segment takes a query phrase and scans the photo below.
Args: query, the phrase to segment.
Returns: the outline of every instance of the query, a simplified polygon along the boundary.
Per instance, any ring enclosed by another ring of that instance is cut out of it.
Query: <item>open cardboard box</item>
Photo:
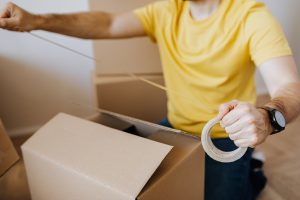
[[[9,169],[13,164],[19,160],[19,157],[9,137],[6,132],[3,124],[1,120],[0,121],[0,177],[4,175]]]
[[[84,199],[93,200],[170,200],[199,200],[204,198],[204,152],[199,139],[185,133],[119,114],[103,111],[93,123],[89,121],[65,114],[59,114],[51,120],[29,139],[22,147],[27,175],[32,196],[32,200],[80,200]]]

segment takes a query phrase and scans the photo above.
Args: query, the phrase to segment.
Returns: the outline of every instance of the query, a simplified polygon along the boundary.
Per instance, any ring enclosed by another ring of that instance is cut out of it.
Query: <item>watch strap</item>
[[[275,117],[275,113],[276,111],[281,112],[273,108],[265,106],[262,107],[258,107],[261,109],[265,110],[267,112],[269,119],[271,125],[273,129],[271,133],[271,135],[278,133],[284,130],[285,128],[286,127],[282,127],[279,125],[278,124]]]

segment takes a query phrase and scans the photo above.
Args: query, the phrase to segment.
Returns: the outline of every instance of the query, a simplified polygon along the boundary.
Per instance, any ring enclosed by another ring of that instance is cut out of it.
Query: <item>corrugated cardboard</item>
[[[195,200],[203,199],[204,161],[204,153],[199,139],[178,131],[166,128],[144,121],[115,113],[103,111],[96,120],[98,124],[62,114],[53,119],[40,130],[28,141],[22,147],[28,179],[33,200],[74,200],[78,199],[101,200],[128,199],[149,200],[180,200],[184,199]],[[150,179],[149,174],[153,173],[162,158],[171,148],[167,145],[174,146]],[[132,140],[141,142],[142,145],[131,145]],[[127,144],[126,148],[118,145],[116,144]],[[148,181],[143,190],[140,186],[144,184]],[[105,165],[109,168],[102,168],[106,159]],[[143,157],[135,157],[136,153]],[[131,149],[130,153],[125,149]],[[152,145],[147,148],[148,143]],[[102,154],[106,155],[104,160]],[[127,131],[122,132],[117,130]]]
[[[204,154],[200,142],[194,138],[180,135],[165,131],[160,131],[150,135],[148,138],[152,140],[160,142],[174,146],[171,152],[169,153],[155,173],[149,181],[137,199],[140,200],[164,200],[168,199],[177,200],[200,200],[204,198],[204,162]]]
[[[98,106],[104,109],[119,113],[136,118],[155,123],[157,123],[167,115],[167,99],[165,91],[160,90],[152,86],[142,82],[134,78],[130,77],[114,77],[116,78],[108,77],[100,77],[99,80],[95,84],[96,90],[95,92],[97,96]],[[142,76],[159,84],[164,84],[163,76]]]
[[[201,142],[198,138],[177,130],[167,128],[154,124],[119,114],[110,112],[106,112],[101,114],[97,120],[99,123],[108,125],[116,129],[123,128],[136,135],[173,146],[173,148],[153,175],[139,195],[137,200],[166,200],[170,199],[175,200],[181,200],[185,199],[190,200],[200,200],[204,199],[204,166],[205,154],[202,147]]]
[[[155,73],[162,72],[161,64],[160,60],[159,53],[157,46],[151,42],[149,38],[145,37],[146,38],[136,38],[117,40],[99,40],[93,42],[94,46],[95,57],[101,62],[96,62],[96,71],[98,75],[103,74],[123,74],[127,72],[140,73],[144,74],[147,73]],[[127,12],[143,6],[155,1],[152,0],[90,0],[91,10],[100,11],[98,10],[115,13]]]
[[[19,157],[11,141],[6,132],[3,124],[0,118],[0,177],[4,175],[4,174],[14,163],[18,161]]]
[[[33,200],[52,200],[97,199],[134,200],[166,155],[171,150],[171,146],[149,140],[129,134],[98,124],[64,114],[59,114],[42,128],[21,147],[24,154],[24,159]]]

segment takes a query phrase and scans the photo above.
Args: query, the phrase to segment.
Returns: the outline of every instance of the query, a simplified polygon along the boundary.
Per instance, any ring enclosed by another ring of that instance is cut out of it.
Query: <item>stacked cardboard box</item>
[[[166,116],[166,97],[165,92],[159,90],[139,81],[134,78],[126,76],[128,72],[137,74],[142,77],[163,85],[163,78],[160,58],[157,46],[146,37],[142,38],[136,38],[117,40],[97,40],[93,42],[94,48],[94,55],[98,62],[96,62],[96,69],[93,75],[94,77],[93,85],[94,89],[95,107],[99,107],[108,110],[156,123]],[[90,0],[90,8],[94,11],[102,11],[116,13],[128,12],[153,2],[155,0],[110,0],[108,1]]]
[[[95,76],[94,81],[95,85],[96,105],[98,107],[118,113],[133,117],[154,123],[158,123],[162,119],[167,116],[167,98],[165,92],[152,86],[142,82],[134,78],[130,77],[103,77]],[[159,84],[164,84],[162,76],[142,76],[145,78]]]

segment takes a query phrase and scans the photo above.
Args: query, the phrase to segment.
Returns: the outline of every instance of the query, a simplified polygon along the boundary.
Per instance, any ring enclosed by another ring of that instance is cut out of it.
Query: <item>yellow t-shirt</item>
[[[201,21],[194,20],[190,15],[189,2],[180,0],[157,1],[147,6],[134,11],[143,24],[145,30],[151,39],[157,43],[160,51],[166,87],[173,92],[168,92],[168,118],[174,127],[199,136],[205,123],[217,115],[219,105],[234,99],[255,104],[256,96],[254,73],[257,66],[270,59],[281,56],[291,55],[291,51],[280,26],[264,5],[253,0],[222,0],[217,10],[209,17]],[[216,138],[223,138],[228,136],[220,126],[214,128],[212,136]]]

